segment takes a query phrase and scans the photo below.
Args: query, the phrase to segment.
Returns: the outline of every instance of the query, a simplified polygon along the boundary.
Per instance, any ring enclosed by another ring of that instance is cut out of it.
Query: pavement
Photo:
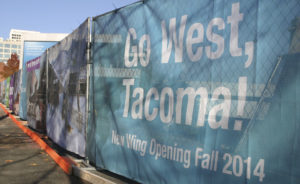
[[[138,184],[137,182],[115,174],[105,170],[98,170],[83,159],[63,149],[54,143],[46,136],[30,129],[27,125],[27,121],[23,121],[17,116],[10,114],[8,109],[2,104],[0,104],[0,184],[52,184],[56,183],[63,184],[88,184],[92,183],[107,184],[122,184],[127,183]]]
[[[0,107],[0,183],[13,184],[34,184],[41,183],[50,184],[54,183],[67,184],[88,184],[89,182],[75,176],[66,174],[53,160],[45,151],[41,149],[39,145],[34,141],[18,127],[4,111]]]

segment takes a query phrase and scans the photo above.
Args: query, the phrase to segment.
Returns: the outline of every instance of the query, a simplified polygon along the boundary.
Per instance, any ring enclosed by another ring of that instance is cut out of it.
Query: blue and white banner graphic
[[[247,1],[231,0],[227,1],[217,0],[148,0],[93,18],[92,51],[92,68],[91,73],[89,121],[88,125],[87,156],[97,166],[144,183],[202,183],[206,184],[229,183],[241,184],[254,183],[280,184],[285,183],[300,183],[300,137],[299,94],[300,78],[299,72],[300,4],[298,0],[280,1],[282,0],[266,1],[251,0]]]
[[[24,41],[23,58],[22,70],[21,75],[21,81],[20,104],[19,108],[20,112],[19,116],[23,119],[27,119],[27,97],[26,92],[27,80],[27,76],[26,63],[31,60],[39,56],[41,56],[46,49],[52,46],[58,42],[42,41]]]

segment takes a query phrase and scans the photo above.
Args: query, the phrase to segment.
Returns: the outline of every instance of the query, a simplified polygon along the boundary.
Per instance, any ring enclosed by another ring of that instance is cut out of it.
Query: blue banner
[[[26,89],[27,81],[26,83],[27,77],[26,64],[28,61],[33,59],[43,54],[44,51],[48,48],[52,46],[58,42],[42,41],[24,41],[23,56],[23,62],[21,76],[21,85],[20,102],[19,113],[20,118],[25,119],[27,119],[27,100]]]
[[[92,50],[92,75],[90,89],[90,113],[88,127],[87,156],[97,166],[144,183],[266,183],[271,184],[300,183],[300,139],[298,135],[300,118],[299,111],[299,71],[300,5],[299,0],[281,1],[237,1],[205,0],[201,1],[167,0],[149,0],[140,2],[93,19]]]

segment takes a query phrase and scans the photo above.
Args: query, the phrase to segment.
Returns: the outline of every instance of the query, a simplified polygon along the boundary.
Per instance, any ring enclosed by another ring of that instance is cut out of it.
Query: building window
[[[10,48],[10,44],[5,44],[5,48]]]
[[[0,43],[0,47],[3,47],[3,45],[4,44]]]
[[[12,44],[11,47],[13,48],[17,48],[17,45],[16,44]]]
[[[18,45],[18,48],[21,49],[21,45]]]
[[[10,53],[10,50],[8,49],[4,49],[5,54],[6,53]]]
[[[19,40],[21,39],[21,35],[17,34],[12,34],[12,39],[16,39]]]
[[[3,54],[0,54],[0,58],[4,57],[3,56]]]
[[[3,49],[0,49],[0,52],[3,52]]]
[[[11,50],[11,53],[17,53],[17,50]]]
[[[9,54],[5,54],[5,58],[8,58],[6,59],[10,58],[10,55]]]

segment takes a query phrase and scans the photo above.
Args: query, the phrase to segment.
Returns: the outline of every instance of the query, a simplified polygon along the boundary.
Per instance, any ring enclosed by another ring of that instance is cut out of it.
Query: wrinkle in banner
[[[86,55],[89,30],[88,25],[88,19],[78,28],[59,43],[49,49],[48,56],[49,60],[48,69],[48,89],[47,118],[46,122],[47,126],[47,135],[55,142],[64,148],[81,156],[85,156],[86,116],[86,82],[87,78],[86,67],[87,62]]]
[[[299,111],[299,58],[300,2],[296,0],[284,1],[220,1],[216,0],[192,1],[177,0],[171,1],[148,0],[131,5],[93,19],[92,47],[93,58],[90,103],[90,110],[87,146],[87,157],[97,166],[144,183],[260,183],[275,184],[300,182],[300,164]]]

